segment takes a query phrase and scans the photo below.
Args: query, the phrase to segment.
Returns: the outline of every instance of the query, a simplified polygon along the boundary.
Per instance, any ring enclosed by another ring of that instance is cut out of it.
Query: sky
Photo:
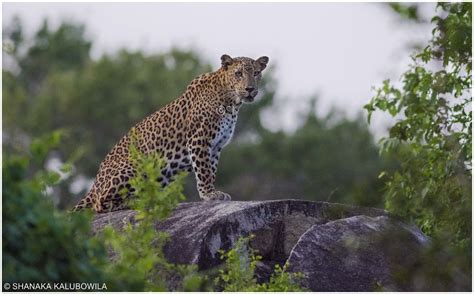
[[[205,59],[217,69],[222,55],[257,57],[267,55],[274,69],[277,82],[277,108],[263,114],[264,125],[272,129],[294,130],[300,121],[300,113],[308,107],[305,98],[314,95],[318,96],[317,113],[323,116],[333,106],[350,116],[357,115],[373,95],[373,86],[377,86],[385,79],[399,80],[410,61],[411,45],[417,42],[426,43],[430,36],[432,25],[415,25],[404,22],[384,4],[380,3],[3,3],[3,27],[9,23],[14,15],[20,16],[25,26],[26,33],[30,35],[39,27],[43,19],[47,18],[53,27],[65,19],[86,24],[87,34],[93,41],[92,56],[98,58],[105,53],[114,53],[120,48],[144,51],[151,54],[162,52],[174,47],[197,49]],[[390,121],[386,115],[376,114],[370,129],[379,137],[384,134]],[[428,16],[434,12],[434,3],[423,3],[421,11]]]

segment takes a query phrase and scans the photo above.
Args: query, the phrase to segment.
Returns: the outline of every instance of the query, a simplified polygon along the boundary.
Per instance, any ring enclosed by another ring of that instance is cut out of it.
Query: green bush
[[[376,95],[365,107],[369,113],[369,121],[372,113],[377,110],[387,112],[397,118],[397,122],[392,126],[388,137],[381,140],[381,152],[395,155],[401,162],[400,168],[393,173],[384,172],[379,176],[385,179],[385,205],[388,210],[416,223],[424,232],[433,238],[433,247],[426,259],[425,268],[419,271],[423,276],[412,273],[406,276],[421,285],[426,284],[436,285],[438,291],[465,291],[471,288],[472,204],[472,48],[472,3],[441,3],[437,5],[441,11],[440,16],[433,17],[432,21],[435,25],[432,39],[424,49],[413,56],[413,63],[403,75],[400,88],[385,80],[381,88],[376,89]],[[433,264],[443,264],[442,268]]]
[[[108,279],[102,270],[107,261],[107,255],[104,247],[97,239],[90,236],[90,214],[78,214],[70,215],[56,210],[49,196],[45,195],[46,187],[57,184],[60,178],[58,173],[41,170],[30,175],[35,165],[42,163],[51,148],[59,144],[60,134],[56,132],[51,135],[32,142],[31,147],[28,154],[3,154],[3,186],[2,190],[3,218],[3,264],[3,281],[11,283],[20,282],[103,282]]]
[[[261,260],[261,256],[259,256],[250,248],[248,248],[248,243],[251,237],[241,237],[236,243],[235,247],[227,252],[220,251],[221,257],[225,262],[224,269],[219,270],[219,275],[215,280],[216,288],[220,288],[224,291],[233,292],[253,292],[257,291],[264,292],[300,292],[306,290],[297,284],[297,281],[303,277],[300,273],[287,273],[287,264],[282,268],[278,263],[275,267],[275,271],[270,278],[270,282],[260,284],[256,282],[255,273],[255,269],[259,260]]]
[[[199,290],[204,279],[196,273],[196,266],[178,265],[171,264],[166,261],[162,249],[168,239],[168,234],[155,231],[155,222],[167,218],[179,202],[185,199],[183,192],[183,182],[185,174],[178,175],[172,183],[163,189],[160,183],[151,179],[158,178],[165,163],[158,153],[142,154],[136,146],[136,140],[133,140],[129,148],[131,162],[137,173],[129,182],[135,190],[134,194],[141,196],[127,199],[129,206],[137,212],[134,223],[129,223],[122,228],[114,228],[110,225],[104,228],[103,234],[104,242],[113,252],[113,260],[108,269],[109,273],[114,275],[120,280],[128,281],[131,287],[126,290],[141,291],[167,291],[171,286],[178,290]],[[123,195],[128,191],[123,189]]]

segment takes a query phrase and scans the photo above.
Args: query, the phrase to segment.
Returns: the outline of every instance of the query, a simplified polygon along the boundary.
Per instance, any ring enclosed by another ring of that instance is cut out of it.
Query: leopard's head
[[[252,103],[258,93],[258,87],[262,76],[262,72],[268,64],[269,58],[265,56],[263,56],[255,60],[247,57],[239,57],[233,58],[225,54],[221,56],[222,71],[226,78],[225,77],[226,86],[233,91],[244,103]]]

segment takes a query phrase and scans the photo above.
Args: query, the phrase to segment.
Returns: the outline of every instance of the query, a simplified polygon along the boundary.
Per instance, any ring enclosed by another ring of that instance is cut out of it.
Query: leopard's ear
[[[233,60],[229,55],[225,54],[221,56],[221,63],[223,68],[225,69],[229,68],[227,67],[233,63]]]
[[[266,68],[269,61],[269,58],[266,56],[261,56],[263,57],[259,57],[255,62],[256,64],[260,69],[260,71],[262,71]]]

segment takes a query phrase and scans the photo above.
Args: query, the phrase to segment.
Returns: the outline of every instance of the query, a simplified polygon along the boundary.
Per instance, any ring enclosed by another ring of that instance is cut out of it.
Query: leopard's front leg
[[[210,155],[211,157],[211,167],[214,174],[218,173],[217,172],[217,167],[220,156],[220,147],[219,150],[212,150]]]
[[[197,183],[197,187],[201,200],[231,200],[231,196],[229,194],[216,190],[214,186],[215,178],[216,177],[211,156],[210,139],[200,136],[196,136],[190,139],[188,149],[192,163],[193,170],[195,174]],[[216,167],[217,163],[215,163]]]

